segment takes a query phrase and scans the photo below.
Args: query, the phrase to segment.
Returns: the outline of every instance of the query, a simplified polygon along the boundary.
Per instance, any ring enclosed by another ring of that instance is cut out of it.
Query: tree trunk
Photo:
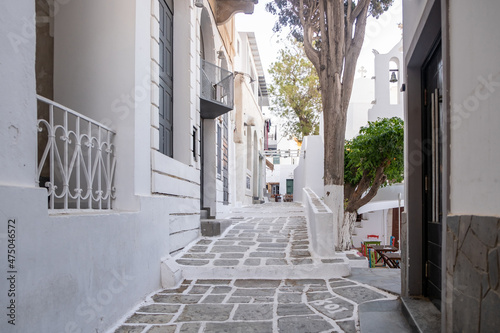
[[[328,86],[330,93],[326,95],[322,94],[323,102],[324,132],[324,152],[325,156],[324,165],[324,185],[344,185],[344,147],[347,109],[342,108],[340,101],[341,95],[340,78],[332,82],[323,83],[326,79],[321,83]]]
[[[292,1],[297,7],[297,13],[304,31],[304,49],[307,56],[316,69],[320,82],[324,122],[324,167],[325,203],[333,212],[333,222],[339,232],[335,236],[337,249],[345,247],[339,243],[341,226],[344,220],[344,147],[347,112],[352,90],[357,60],[361,50],[365,33],[367,14],[371,0],[361,0],[357,3],[357,7],[353,9],[351,1],[348,1],[347,13],[343,1],[338,0],[334,1],[326,0],[306,3],[301,0],[297,3]],[[319,50],[315,45],[317,35],[321,36],[321,46]],[[310,15],[305,8],[318,13],[318,15]]]
[[[353,212],[345,211],[344,216],[343,223],[339,224],[338,231],[338,251],[344,251],[352,249],[352,234],[354,230],[355,222],[357,217],[357,213]]]

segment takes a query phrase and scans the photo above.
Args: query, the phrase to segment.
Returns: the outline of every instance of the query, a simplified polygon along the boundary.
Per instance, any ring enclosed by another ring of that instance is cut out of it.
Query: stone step
[[[212,237],[215,236],[219,236],[231,225],[233,221],[229,219],[202,219],[200,220],[201,228],[201,232],[202,236]]]
[[[421,297],[402,297],[402,310],[414,332],[424,333],[431,333],[435,332],[437,333],[441,331],[441,312],[431,303],[429,299]]]
[[[210,218],[210,213],[209,209],[201,209],[200,212],[200,217],[202,220],[205,219],[210,219],[211,217]]]
[[[401,308],[402,308],[400,300],[385,300],[381,301],[367,302],[359,305],[359,314],[360,328],[361,332],[380,333],[391,331],[398,332],[410,332],[411,330],[409,323],[402,313]]]
[[[320,262],[316,260],[309,264],[269,265],[261,264],[254,266],[242,264],[235,265],[231,262],[231,259],[227,259],[228,263],[227,266],[218,266],[211,263],[204,264],[202,260],[195,260],[192,265],[186,260],[177,260],[182,269],[183,278],[188,279],[198,279],[203,278],[208,279],[247,278],[249,277],[262,279],[263,278],[291,279],[298,278],[320,278],[324,279],[345,277],[350,274],[350,267],[348,258],[335,258],[330,260],[333,262]],[[201,263],[201,266],[196,266],[195,262]],[[327,261],[330,259],[322,259]]]

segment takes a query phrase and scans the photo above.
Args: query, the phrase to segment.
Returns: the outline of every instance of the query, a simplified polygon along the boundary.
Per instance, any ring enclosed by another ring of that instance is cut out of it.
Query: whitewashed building
[[[0,153],[0,215],[3,221],[0,228],[0,248],[12,250],[8,269],[11,280],[1,279],[0,290],[13,289],[13,293],[1,292],[1,305],[14,304],[10,312],[12,322],[0,320],[0,332],[102,332],[148,294],[164,285],[175,282],[178,272],[161,263],[199,236],[201,213],[216,217],[225,213],[236,197],[231,191],[231,163],[235,163],[230,110],[234,108],[234,58],[236,53],[233,15],[238,12],[251,13],[257,1],[117,0],[104,1],[90,0],[21,0],[3,4],[0,13],[0,112],[0,137],[3,147]]]
[[[357,123],[364,120],[362,126],[366,126],[368,121],[375,121],[379,118],[385,118],[398,117],[404,120],[404,107],[403,94],[401,90],[402,83],[401,78],[405,76],[401,65],[403,57],[402,41],[399,41],[388,53],[382,54],[373,49],[375,74],[371,79],[373,83],[374,91],[373,100],[369,108],[362,111],[355,109],[367,104],[357,103],[356,99],[351,99],[348,118],[357,119]],[[391,236],[395,238],[395,244],[398,245],[400,236],[399,227],[401,217],[398,212],[400,205],[404,206],[404,184],[395,184],[395,185],[379,189],[377,195],[367,204],[358,210],[358,220],[355,224],[352,240],[355,247],[360,249],[362,241],[369,235],[377,235],[382,244],[390,244]],[[366,77],[364,86],[355,84],[352,97],[366,94]],[[358,127],[356,134],[360,133]]]
[[[405,89],[406,160],[405,181],[406,201],[402,232],[402,296],[425,296],[435,305],[434,309],[441,321],[436,327],[443,332],[496,332],[500,324],[498,313],[500,306],[499,259],[500,207],[498,203],[500,176],[498,169],[500,162],[499,145],[500,103],[500,41],[498,37],[500,2],[491,0],[481,2],[428,0],[424,1],[406,1],[403,6]]]
[[[268,96],[265,78],[254,32],[239,32],[236,41],[235,74],[235,124],[234,128],[235,156],[235,199],[236,205],[249,205],[253,203],[259,203],[263,201],[266,175],[265,170],[265,160],[263,155],[264,145],[264,121],[262,113],[262,107],[269,106]]]
[[[379,118],[398,117],[404,119],[404,104],[401,90],[403,70],[401,65],[403,56],[401,40],[387,54],[381,54],[374,49],[374,61],[375,75],[367,78],[364,70],[360,70],[361,76],[354,80],[352,96],[349,104],[346,131],[346,139],[351,139],[359,134],[360,127],[368,125],[368,121],[375,121]],[[377,235],[381,243],[389,244],[391,236],[395,237],[396,245],[399,239],[399,221],[398,206],[404,204],[404,187],[401,183],[393,186],[380,189],[378,194],[369,203],[358,210],[360,215],[356,223],[352,237],[353,245],[357,248],[361,248],[361,243],[369,235]],[[295,178],[296,188],[294,192],[294,199],[303,202],[307,199],[302,194],[302,187],[310,187],[318,196],[323,197],[323,162],[323,143],[322,135],[307,137],[304,141],[298,166],[295,170]]]

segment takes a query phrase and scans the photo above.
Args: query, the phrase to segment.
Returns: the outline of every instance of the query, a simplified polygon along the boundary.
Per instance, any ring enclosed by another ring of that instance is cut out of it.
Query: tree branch
[[[328,38],[328,31],[327,24],[325,14],[328,16],[328,1],[325,9],[325,0],[320,0],[319,11],[320,37],[321,35],[321,50],[320,55],[321,61],[320,70],[318,73],[320,76],[325,74],[321,69],[321,65],[326,67],[328,71],[329,65],[327,56],[331,53],[330,52],[332,46],[327,42]]]
[[[341,104],[342,109],[346,110],[350,100],[352,91],[352,87],[355,74],[356,65],[363,43],[365,32],[367,19],[366,15],[368,11],[369,3],[368,1],[362,11],[358,16],[358,19],[356,20],[354,36],[349,43],[348,52],[345,57],[346,60],[344,69],[343,82],[344,87],[343,92]],[[359,8],[359,3],[357,8],[355,9]]]
[[[352,5],[352,1],[348,0],[347,13],[346,11],[345,26],[346,24],[345,34],[344,41],[345,39],[344,46],[344,54],[348,54],[349,53],[350,43],[352,36],[352,26],[351,19]]]
[[[313,43],[312,36],[312,27],[308,25],[305,19],[304,14],[303,7],[304,9],[303,2],[305,0],[299,0],[299,18],[301,22],[304,32],[304,49],[307,56],[316,69],[319,74],[320,72],[320,57],[318,51],[313,48],[312,41]]]
[[[344,186],[344,199],[348,201],[348,203],[351,199],[351,197],[354,192],[355,188],[356,187],[349,183],[345,183]]]
[[[368,176],[368,172],[366,169],[363,173],[362,177],[358,184],[355,186],[355,190],[350,199],[350,201],[351,201],[355,202],[359,200],[369,187],[371,180],[372,179]]]
[[[350,20],[352,21],[349,23],[353,24],[355,19],[359,16],[365,7],[368,8],[370,1],[371,0],[360,0],[352,12]],[[365,15],[366,17],[366,14]]]
[[[384,173],[384,165],[377,168],[373,183],[368,193],[363,197],[358,200],[349,201],[347,206],[345,210],[351,212],[355,212],[361,207],[368,203],[377,193],[380,187],[385,181],[387,177]]]
[[[344,61],[344,53],[346,40],[345,37],[345,29],[344,6],[344,0],[337,0],[334,4],[334,13],[335,27],[333,31],[330,30],[330,34],[334,34],[334,38],[336,49],[335,48],[336,62],[336,71],[341,73]]]

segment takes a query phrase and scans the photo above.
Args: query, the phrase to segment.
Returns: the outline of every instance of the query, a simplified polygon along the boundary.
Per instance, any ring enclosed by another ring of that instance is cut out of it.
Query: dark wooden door
[[[424,294],[440,309],[441,302],[442,242],[442,189],[441,185],[442,173],[442,152],[441,141],[442,115],[441,111],[442,77],[442,59],[440,42],[439,42],[423,67],[422,75],[423,81],[423,110],[422,114],[423,162],[423,210],[424,258],[423,262],[424,282]]]
[[[160,88],[159,105],[159,144],[160,152],[168,156],[173,157],[173,5],[172,0],[159,0],[160,13],[160,39],[159,43],[160,53],[159,57],[160,61],[159,68],[160,66],[159,81]]]

